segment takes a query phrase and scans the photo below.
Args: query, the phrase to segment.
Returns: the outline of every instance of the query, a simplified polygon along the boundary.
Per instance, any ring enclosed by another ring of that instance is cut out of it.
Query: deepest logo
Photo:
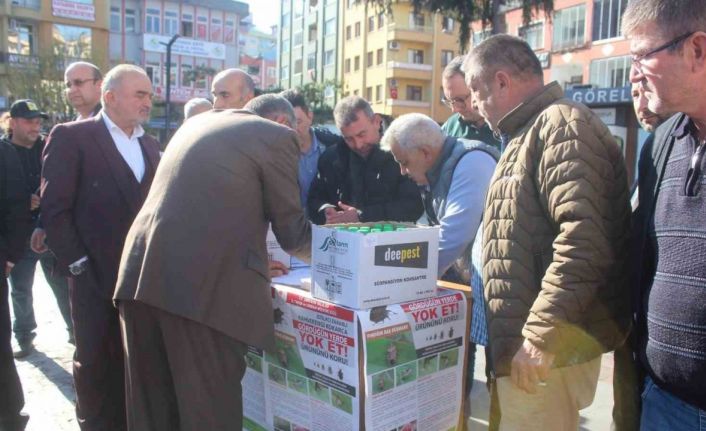
[[[394,244],[378,246],[375,247],[375,266],[415,268],[428,268],[428,242],[419,242],[417,243]]]

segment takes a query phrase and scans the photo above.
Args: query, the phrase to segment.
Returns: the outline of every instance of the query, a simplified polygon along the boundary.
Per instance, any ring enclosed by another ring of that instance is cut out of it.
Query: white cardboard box
[[[365,234],[335,229],[335,226],[313,226],[312,239],[312,295],[316,298],[353,308],[364,309],[435,296],[438,262],[438,227],[420,226],[406,224],[407,229],[403,231],[386,232]],[[352,224],[347,226],[369,226],[372,224]]]
[[[279,244],[270,226],[266,237],[266,241],[268,257],[269,261],[275,260],[279,261],[289,268],[291,268],[291,256],[286,253]]]

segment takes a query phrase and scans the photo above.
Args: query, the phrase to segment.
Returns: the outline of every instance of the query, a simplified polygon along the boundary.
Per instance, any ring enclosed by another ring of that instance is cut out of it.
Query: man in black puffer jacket
[[[379,144],[381,137],[380,128],[381,118],[373,112],[367,101],[357,96],[350,96],[339,101],[334,110],[334,117],[337,127],[341,130],[344,141],[326,149],[319,159],[317,175],[310,188],[307,204],[309,217],[316,224],[381,221],[385,220],[414,222],[422,215],[423,207],[416,184],[401,174],[398,166],[391,154],[381,150]]]

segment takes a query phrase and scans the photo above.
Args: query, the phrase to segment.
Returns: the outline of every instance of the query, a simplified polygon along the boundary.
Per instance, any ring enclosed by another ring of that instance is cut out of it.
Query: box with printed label
[[[270,225],[267,233],[266,240],[268,259],[271,261],[275,260],[281,262],[290,269],[291,267],[291,256],[285,252],[278,242]]]
[[[386,223],[383,231],[371,224],[356,224],[333,226],[313,226],[312,239],[312,295],[317,298],[353,308],[364,309],[434,296],[436,292],[436,283],[438,263],[438,227],[418,226],[412,224]]]

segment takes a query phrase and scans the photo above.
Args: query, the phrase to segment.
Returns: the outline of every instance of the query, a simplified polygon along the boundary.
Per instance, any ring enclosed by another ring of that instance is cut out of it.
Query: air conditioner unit
[[[399,42],[395,40],[391,40],[393,41],[389,41],[388,46],[390,50],[398,50],[400,47]]]
[[[389,82],[389,86],[392,88],[396,88],[398,85],[397,79],[391,78]]]

